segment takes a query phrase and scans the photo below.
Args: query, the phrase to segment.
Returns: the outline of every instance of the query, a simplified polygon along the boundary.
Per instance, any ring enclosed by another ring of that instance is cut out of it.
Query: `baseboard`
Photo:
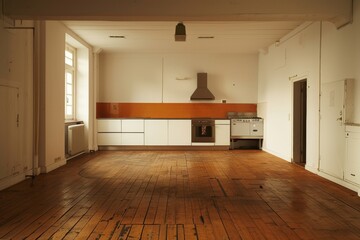
[[[311,172],[315,174],[318,174],[318,170],[315,168],[313,168],[313,167],[306,164],[305,163],[305,168],[306,170]]]
[[[122,151],[120,150],[129,151],[139,150],[148,151],[152,150],[159,151],[174,151],[178,150],[183,151],[199,151],[203,150],[206,151],[210,151],[214,150],[221,151],[229,150],[229,146],[217,146],[211,145],[213,146],[99,146],[99,150],[111,150]]]
[[[2,190],[14,185],[24,180],[25,180],[25,174],[23,173],[21,174],[19,174],[6,177],[1,180],[0,181],[0,190]]]
[[[52,171],[66,164],[66,160],[62,161],[59,161],[49,165],[42,167],[41,168],[41,173],[47,173]]]
[[[41,169],[39,168],[35,168],[34,172],[32,169],[28,170],[25,172],[26,176],[30,176],[35,175],[36,176],[40,174]]]
[[[360,196],[360,188],[357,186],[341,179],[337,178],[323,172],[319,171],[318,170],[318,175],[326,179],[342,186],[358,193],[358,196]]]
[[[83,151],[79,153],[71,156],[67,156],[66,161],[70,160],[74,158],[84,154],[89,152],[87,151]]]
[[[270,154],[280,158],[286,161],[291,162],[291,158],[287,156],[280,154],[268,149],[263,147],[262,150]]]

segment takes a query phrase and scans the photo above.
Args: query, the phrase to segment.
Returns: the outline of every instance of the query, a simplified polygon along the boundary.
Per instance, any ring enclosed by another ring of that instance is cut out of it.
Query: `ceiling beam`
[[[329,21],[340,27],[352,22],[352,10],[353,0],[225,0],[223,1],[215,0],[105,0],[16,0],[3,0],[3,14],[8,17],[15,19],[64,20],[97,20],[152,21],[285,21],[289,20],[294,21]]]

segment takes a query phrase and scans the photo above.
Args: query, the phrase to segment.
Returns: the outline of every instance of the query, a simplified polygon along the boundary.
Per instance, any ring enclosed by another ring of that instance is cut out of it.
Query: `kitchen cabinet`
[[[215,120],[215,146],[229,146],[230,144],[230,120]]]
[[[360,185],[360,147],[359,149],[360,143],[360,126],[357,127],[353,126],[346,126],[346,155],[344,167],[344,179],[346,180]]]
[[[122,139],[121,144],[126,146],[135,145],[140,145],[138,146],[144,145],[144,133],[122,133],[121,137]]]
[[[97,122],[98,137],[97,141],[99,146],[114,146],[121,145],[121,120],[119,119],[98,119]]]
[[[145,145],[168,145],[168,120],[145,120],[145,131],[144,129],[145,137]]]
[[[97,121],[97,131],[100,132],[121,132],[121,120],[119,119],[100,119],[98,120]]]
[[[122,133],[116,133],[113,132],[109,133],[98,133],[98,139],[97,139],[99,147],[100,146],[117,146],[122,144]]]
[[[131,133],[143,133],[144,131],[144,120],[142,119],[123,119],[122,122],[122,132]]]
[[[191,120],[169,120],[168,123],[168,145],[177,146],[190,146],[191,144]]]
[[[128,145],[126,146],[135,145],[140,145],[138,146],[144,145],[144,120],[142,119],[123,119],[122,122],[122,145]]]

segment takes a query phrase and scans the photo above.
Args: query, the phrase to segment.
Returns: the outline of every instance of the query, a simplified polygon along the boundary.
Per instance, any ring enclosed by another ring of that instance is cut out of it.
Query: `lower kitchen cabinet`
[[[100,146],[113,146],[122,145],[122,133],[98,133],[98,139],[97,139],[99,147]]]
[[[360,143],[360,131],[358,132],[347,131],[346,134],[346,155],[344,167],[344,179],[346,180],[360,185],[360,147],[359,149]]]
[[[168,123],[168,145],[175,146],[190,146],[191,144],[191,120],[169,120]]]
[[[137,133],[143,133],[144,131],[144,120],[142,119],[123,119],[122,122],[122,132]]]
[[[168,120],[145,120],[145,145],[150,145],[148,146],[155,145],[168,145]]]
[[[122,133],[121,138],[122,136],[122,142],[121,140],[122,145],[128,146],[131,145],[144,145],[144,133]]]
[[[219,120],[221,121],[216,120],[215,123],[215,146],[229,146],[230,144],[230,121],[228,120]]]
[[[121,124],[122,124],[120,119],[98,119],[97,122],[97,131],[100,132],[121,132]]]

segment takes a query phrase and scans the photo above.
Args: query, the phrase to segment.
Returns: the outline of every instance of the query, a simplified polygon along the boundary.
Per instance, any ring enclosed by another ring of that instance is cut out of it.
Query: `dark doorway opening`
[[[293,162],[302,166],[305,166],[306,162],[306,123],[307,115],[306,117],[307,107],[307,79],[294,82],[294,90],[293,97],[294,95],[293,104]]]

